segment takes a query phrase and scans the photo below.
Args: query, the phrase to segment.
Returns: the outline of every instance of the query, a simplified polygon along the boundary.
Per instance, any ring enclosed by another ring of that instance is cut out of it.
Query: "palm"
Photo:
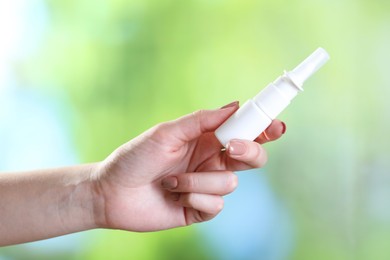
[[[120,166],[113,167],[110,173],[111,181],[109,191],[106,192],[108,199],[106,199],[106,211],[109,212],[109,225],[117,228],[131,230],[144,231],[164,229],[187,224],[184,208],[174,204],[169,198],[169,193],[160,188],[160,179],[172,174],[179,174],[188,172],[209,171],[222,170],[226,169],[227,156],[221,152],[221,146],[213,133],[209,132],[202,135],[197,139],[187,143],[167,143],[167,139],[158,139],[153,136],[149,136],[144,143],[135,149],[129,154],[124,154]],[[136,165],[125,162],[133,159],[134,154],[148,154],[148,161],[142,161],[138,160]],[[116,183],[115,179],[122,180]],[[125,146],[132,145],[127,143]]]

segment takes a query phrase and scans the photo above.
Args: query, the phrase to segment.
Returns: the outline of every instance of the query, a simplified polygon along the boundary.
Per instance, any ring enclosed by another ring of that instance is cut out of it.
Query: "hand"
[[[275,120],[255,141],[233,140],[227,145],[226,151],[221,151],[221,146],[214,134],[214,130],[238,109],[238,101],[217,110],[201,110],[173,121],[157,125],[114,151],[108,158],[98,165],[97,171],[93,172],[95,197],[96,202],[95,209],[97,223],[101,227],[138,231],[154,231],[187,225],[208,220],[216,216],[221,210],[223,206],[223,196],[231,192],[236,188],[238,181],[233,171],[262,167],[266,163],[267,157],[266,152],[260,144],[279,138],[285,132],[285,125],[281,121]]]

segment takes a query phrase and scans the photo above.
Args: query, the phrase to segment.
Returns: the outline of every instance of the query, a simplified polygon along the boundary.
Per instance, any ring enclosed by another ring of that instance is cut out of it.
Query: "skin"
[[[261,144],[278,139],[285,132],[285,124],[276,119],[255,141],[231,140],[224,151],[212,132],[238,109],[238,102],[234,102],[219,109],[213,110],[201,110],[175,120],[157,125],[117,149],[103,161],[95,163],[61,168],[15,173],[0,173],[0,246],[33,241],[96,228],[106,228],[142,232],[163,230],[192,224],[209,220],[215,217],[223,208],[223,196],[232,192],[239,183],[234,171],[263,167],[268,157]]]

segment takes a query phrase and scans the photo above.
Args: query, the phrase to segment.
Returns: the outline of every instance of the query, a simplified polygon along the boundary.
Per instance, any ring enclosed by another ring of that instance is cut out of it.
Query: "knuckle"
[[[200,122],[201,114],[203,113],[202,110],[199,110],[192,112],[191,116],[192,116],[194,121],[196,122]]]
[[[172,140],[172,135],[173,137],[172,131],[174,130],[174,126],[172,121],[167,121],[169,122],[163,122],[156,125],[149,129],[145,134],[147,138],[155,142],[155,144],[162,144],[161,148],[166,151],[172,151],[169,140]]]
[[[190,193],[189,193],[185,195],[183,199],[184,200],[184,204],[188,206],[192,206],[191,207],[197,204],[197,199],[198,201],[196,194]]]
[[[195,117],[193,118],[196,118],[198,120],[201,118],[204,113],[204,110],[202,109],[195,111],[191,114]]]
[[[168,123],[164,122],[165,123],[160,123],[156,125],[150,129],[149,133],[151,137],[157,139],[157,140],[162,139],[163,139],[168,127]]]
[[[188,176],[184,176],[184,179],[182,183],[182,188],[187,189],[189,190],[187,191],[191,191],[195,190],[198,185],[198,181],[196,177],[194,175],[190,174],[186,175]]]
[[[155,132],[159,132],[165,129],[167,124],[166,122],[162,122],[164,123],[160,123],[156,125],[155,126],[154,128]]]
[[[192,113],[192,118],[193,116],[195,123],[196,121],[196,125],[201,129],[199,130],[203,131],[203,125],[202,123],[205,112],[205,110],[201,109],[202,110],[198,110]]]

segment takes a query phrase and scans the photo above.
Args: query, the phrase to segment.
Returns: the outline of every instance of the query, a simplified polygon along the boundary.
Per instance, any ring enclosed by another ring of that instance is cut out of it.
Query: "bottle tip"
[[[308,57],[289,73],[290,77],[299,88],[300,88],[305,81],[320,68],[330,59],[330,57],[326,50],[320,47],[319,47]]]
[[[312,62],[317,63],[317,69],[318,69],[327,62],[330,58],[329,54],[328,53],[324,48],[320,47],[316,49],[306,60],[308,60]]]

